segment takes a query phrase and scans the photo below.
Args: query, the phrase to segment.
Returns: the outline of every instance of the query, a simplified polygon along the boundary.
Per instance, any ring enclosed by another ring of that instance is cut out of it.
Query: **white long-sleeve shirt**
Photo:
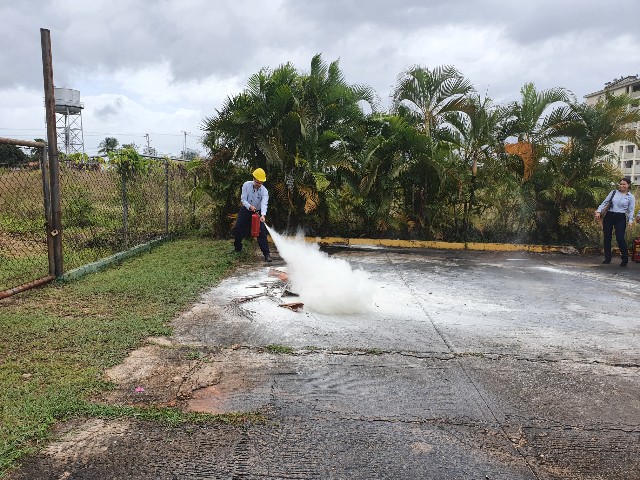
[[[244,207],[248,209],[253,206],[260,211],[261,216],[266,216],[269,197],[268,190],[262,185],[257,189],[254,188],[254,181],[248,181],[243,184],[241,191],[241,202]]]
[[[618,190],[616,190],[613,197],[611,206],[607,212],[620,213],[625,213],[628,222],[631,226],[634,220],[635,202],[635,197],[630,193],[623,194]],[[611,195],[610,191],[598,208],[596,212],[600,212]]]

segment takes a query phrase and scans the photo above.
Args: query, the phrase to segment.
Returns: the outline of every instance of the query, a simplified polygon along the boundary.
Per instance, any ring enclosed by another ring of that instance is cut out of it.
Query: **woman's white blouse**
[[[625,213],[629,224],[632,224],[634,219],[635,203],[635,197],[630,193],[623,194],[618,190],[616,190],[612,200],[611,206],[608,211],[615,213]],[[609,198],[611,194],[610,191],[596,211],[600,213],[604,205]]]

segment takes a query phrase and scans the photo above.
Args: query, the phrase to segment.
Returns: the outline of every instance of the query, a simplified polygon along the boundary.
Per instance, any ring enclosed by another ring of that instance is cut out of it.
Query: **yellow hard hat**
[[[253,171],[253,177],[256,179],[261,182],[265,182],[266,180],[266,175],[265,171],[261,168],[258,168]]]

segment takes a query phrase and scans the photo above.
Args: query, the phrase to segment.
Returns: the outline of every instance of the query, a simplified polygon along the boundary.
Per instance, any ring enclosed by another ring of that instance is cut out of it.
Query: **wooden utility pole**
[[[53,236],[54,263],[55,267],[55,276],[62,276],[63,270],[62,233],[60,188],[59,176],[60,172],[57,144],[54,89],[50,32],[50,30],[41,28],[41,42],[45,101],[46,114],[48,153],[50,181],[51,209],[51,223],[48,227],[47,235]]]

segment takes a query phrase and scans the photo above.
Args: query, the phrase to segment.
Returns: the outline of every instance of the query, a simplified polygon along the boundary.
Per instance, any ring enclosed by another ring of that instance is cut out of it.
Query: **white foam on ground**
[[[267,227],[281,257],[288,263],[288,277],[294,291],[298,294],[305,307],[317,312],[325,314],[350,314],[363,313],[372,308],[375,287],[363,270],[354,270],[346,260],[330,257],[319,249],[318,243],[307,243],[302,236],[290,237],[285,237],[279,234],[271,228]]]

